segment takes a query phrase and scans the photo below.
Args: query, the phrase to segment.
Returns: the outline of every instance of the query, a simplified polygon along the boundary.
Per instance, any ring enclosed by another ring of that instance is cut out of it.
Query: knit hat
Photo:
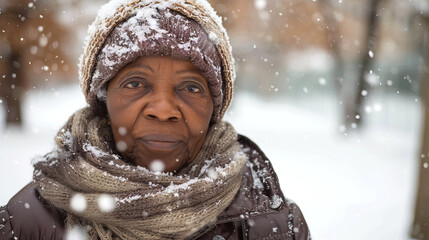
[[[222,27],[221,20],[205,0],[169,0],[165,1],[147,0],[113,0],[101,8],[95,21],[90,27],[85,49],[81,58],[80,69],[80,82],[87,101],[92,106],[97,107],[105,101],[107,84],[109,80],[115,76],[117,72],[140,56],[170,56],[174,58],[191,61],[206,78],[213,99],[214,107],[212,118],[212,122],[216,122],[222,118],[231,101],[233,89],[233,83],[235,76],[231,49],[225,29]]]

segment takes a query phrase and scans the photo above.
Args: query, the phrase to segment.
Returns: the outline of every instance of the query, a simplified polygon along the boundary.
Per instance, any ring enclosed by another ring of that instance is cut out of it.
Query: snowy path
[[[417,104],[392,103],[395,112],[383,104],[385,112],[391,114],[383,118],[374,117],[370,125],[362,133],[345,137],[340,134],[335,111],[331,110],[317,111],[304,110],[287,101],[265,102],[252,95],[243,94],[236,96],[234,106],[226,117],[235,126],[237,130],[257,142],[271,160],[279,176],[282,188],[286,196],[297,202],[303,211],[315,240],[360,240],[365,239],[378,240],[401,240],[408,239],[407,235],[412,218],[417,170],[416,158],[418,149],[419,113]],[[9,198],[22,187],[31,180],[32,168],[30,162],[33,155],[46,153],[53,144],[53,138],[57,130],[75,110],[86,105],[77,87],[65,87],[56,90],[48,91],[33,91],[28,94],[24,108],[25,126],[24,130],[0,128],[0,169],[4,170],[0,177],[0,205],[6,204]],[[394,128],[391,123],[385,124],[393,118],[399,119],[405,115],[407,122],[398,128]],[[5,117],[0,112],[0,121]]]

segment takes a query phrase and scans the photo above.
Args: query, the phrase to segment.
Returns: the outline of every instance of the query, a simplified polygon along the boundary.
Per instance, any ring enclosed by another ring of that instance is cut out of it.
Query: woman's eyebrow
[[[131,69],[142,68],[146,69],[152,72],[153,74],[154,72],[154,71],[150,66],[143,64],[138,64],[133,66],[132,65]]]
[[[134,75],[143,75],[147,76],[148,75],[144,72],[133,69],[132,71],[128,72],[124,75],[123,74],[122,78],[127,78]]]

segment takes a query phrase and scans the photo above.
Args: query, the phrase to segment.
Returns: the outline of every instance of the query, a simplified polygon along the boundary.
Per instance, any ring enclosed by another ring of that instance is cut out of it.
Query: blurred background
[[[308,223],[314,239],[390,239],[429,239],[429,111],[428,59],[429,49],[429,2],[421,0],[208,0],[222,17],[230,38],[236,60],[237,76],[234,102],[224,118],[232,123],[238,131],[254,140],[265,152],[277,171],[284,194],[300,206]],[[78,85],[77,62],[81,53],[87,27],[94,19],[99,8],[106,0],[0,0],[0,170],[0,206],[4,204],[33,178],[31,160],[35,155],[41,155],[51,150],[55,133],[73,112],[86,105]]]

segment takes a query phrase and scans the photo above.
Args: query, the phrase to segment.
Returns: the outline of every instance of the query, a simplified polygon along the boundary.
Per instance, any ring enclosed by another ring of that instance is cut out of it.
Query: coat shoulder
[[[13,239],[62,239],[64,231],[64,217],[62,212],[48,204],[41,199],[36,189],[32,183],[30,183],[22,189],[13,197],[10,200],[6,206],[0,207],[0,240]]]
[[[296,203],[284,197],[280,187],[277,175],[273,168],[271,163],[264,153],[255,143],[245,136],[239,135],[238,139],[247,157],[247,161],[243,171],[241,187],[234,200],[218,219],[218,224],[207,234],[202,239],[211,239],[216,236],[222,236],[226,239],[277,239],[300,240],[307,240],[311,239],[307,224],[301,211]]]

